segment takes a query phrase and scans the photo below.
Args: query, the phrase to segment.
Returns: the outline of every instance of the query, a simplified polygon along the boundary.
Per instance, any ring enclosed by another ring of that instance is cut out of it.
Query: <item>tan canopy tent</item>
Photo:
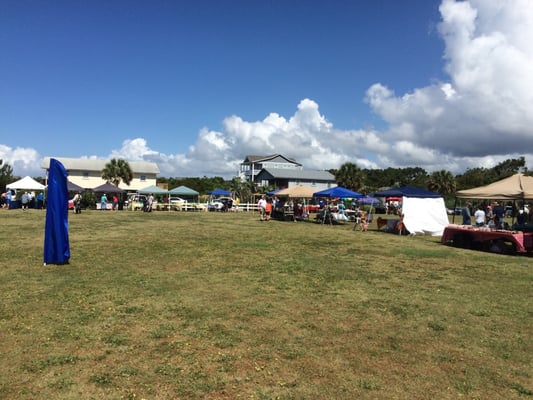
[[[303,185],[297,185],[284,189],[283,189],[275,193],[276,196],[287,196],[293,198],[311,198],[317,190],[313,188]]]
[[[518,200],[533,199],[533,176],[529,176],[519,173],[488,185],[476,188],[458,191],[455,196],[461,198],[480,199],[507,200]]]

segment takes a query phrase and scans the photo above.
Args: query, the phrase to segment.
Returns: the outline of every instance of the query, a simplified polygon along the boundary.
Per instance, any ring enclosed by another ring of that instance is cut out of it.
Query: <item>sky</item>
[[[11,165],[15,176],[45,176],[40,164],[44,157],[98,158],[156,162],[163,177],[223,177],[231,180],[247,155],[281,154],[296,160],[309,170],[338,168],[347,161],[363,168],[420,167],[429,172],[445,169],[459,175],[469,168],[492,167],[505,159],[525,157],[528,168],[533,170],[533,1],[527,0],[345,0],[185,1],[163,0],[144,1],[136,0],[3,0],[0,5],[0,159]]]

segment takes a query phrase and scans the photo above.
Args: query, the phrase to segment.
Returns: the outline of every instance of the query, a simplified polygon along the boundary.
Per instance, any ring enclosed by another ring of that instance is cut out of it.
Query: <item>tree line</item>
[[[360,168],[356,164],[349,162],[343,164],[337,169],[328,170],[333,174],[338,185],[365,194],[370,194],[376,191],[393,187],[412,186],[427,189],[441,194],[446,197],[452,197],[456,191],[486,185],[508,177],[520,171],[527,175],[533,175],[527,168],[524,156],[516,159],[508,159],[491,168],[480,167],[468,169],[462,174],[454,175],[450,171],[442,170],[430,173],[420,167],[373,169]],[[254,195],[267,192],[274,189],[273,187],[258,187],[255,183],[241,181],[237,176],[230,180],[226,180],[222,177],[204,177],[173,177],[169,178],[161,177],[157,179],[158,184],[167,184],[169,189],[181,186],[185,186],[204,194],[218,188],[232,191],[243,201],[254,201]],[[117,186],[122,182],[129,184],[133,178],[133,174],[128,162],[121,159],[112,159],[106,165],[101,175],[104,180]],[[11,166],[0,159],[0,189],[5,192],[6,185],[19,178],[13,176],[13,170]],[[44,183],[42,177],[35,180]]]

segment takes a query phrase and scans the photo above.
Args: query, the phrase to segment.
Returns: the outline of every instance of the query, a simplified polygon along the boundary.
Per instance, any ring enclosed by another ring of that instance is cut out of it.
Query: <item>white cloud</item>
[[[222,176],[229,178],[237,173],[239,164],[245,156],[278,153],[294,158],[308,168],[318,169],[337,168],[344,162],[350,161],[367,168],[406,167],[419,166],[429,171],[444,169],[459,173],[473,167],[490,167],[506,159],[524,156],[529,167],[533,166],[533,64],[533,2],[529,0],[473,0],[467,1],[443,0],[440,9],[442,19],[438,31],[444,42],[443,67],[449,78],[398,95],[382,81],[371,85],[366,92],[366,100],[372,111],[388,125],[383,131],[369,129],[340,130],[319,111],[319,105],[311,99],[302,99],[291,117],[272,112],[262,120],[248,122],[237,115],[226,117],[220,131],[203,128],[185,154],[172,154],[151,149],[146,139],[138,138],[124,141],[119,150],[112,150],[109,157],[120,157],[131,160],[148,160],[157,162],[163,176]],[[33,149],[14,149],[0,145],[0,158],[14,166],[16,174],[23,175],[39,160],[39,154]]]
[[[0,144],[0,158],[3,162],[3,164],[9,164],[13,169],[15,175],[24,176],[29,175],[33,177],[42,176],[44,175],[44,170],[40,168],[41,162],[41,158],[35,149],[18,147],[14,148]]]
[[[533,2],[517,0],[476,0],[466,1],[444,0],[440,7],[442,19],[439,29],[446,46],[444,57],[446,62],[445,68],[451,81],[416,89],[412,92],[399,97],[383,84],[375,84],[367,90],[367,100],[373,110],[389,124],[387,135],[390,142],[407,141],[420,148],[425,148],[436,157],[440,154],[461,158],[481,159],[489,155],[503,156],[524,155],[524,149],[533,148],[533,77],[533,47],[531,39],[533,32],[530,22],[533,18]],[[408,161],[413,152],[408,152],[402,157],[399,153],[392,158],[397,162]],[[432,166],[432,162],[426,162],[422,166]]]

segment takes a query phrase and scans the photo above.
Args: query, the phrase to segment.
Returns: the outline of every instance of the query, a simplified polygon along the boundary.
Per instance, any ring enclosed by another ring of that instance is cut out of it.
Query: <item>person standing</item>
[[[81,212],[81,193],[77,192],[79,193],[76,193],[73,199],[73,203],[75,212],[76,214],[80,214]]]
[[[9,189],[7,190],[6,199],[6,208],[9,209],[11,208],[12,197],[12,193],[11,189]]]
[[[260,200],[259,198],[258,205],[258,206],[260,214],[260,221],[266,220],[265,219],[266,201],[265,197],[263,195]]]
[[[152,193],[150,193],[147,200],[146,212],[151,212],[153,207],[154,197]]]
[[[29,192],[24,192],[24,193],[21,198],[22,210],[25,211],[28,209],[29,202],[30,200],[30,195],[27,193]]]
[[[272,203],[270,199],[268,199],[265,204],[265,215],[266,221],[269,221],[271,219],[272,209]]]
[[[108,201],[107,197],[105,193],[103,193],[101,197],[101,210],[106,210],[107,206],[107,201]]]
[[[485,219],[486,216],[484,211],[483,210],[481,205],[480,204],[477,208],[476,212],[474,214],[475,222],[477,227],[481,227],[485,225],[486,220]]]
[[[497,202],[494,202],[493,207],[494,221],[496,229],[502,229],[504,222],[504,216],[505,212],[504,207]]]
[[[42,210],[44,207],[44,196],[43,192],[39,192],[39,194],[37,196],[37,208]]]
[[[119,210],[118,209],[118,204],[119,200],[117,195],[115,194],[114,193],[112,200],[112,209],[115,211]]]
[[[462,219],[463,217],[462,225],[471,225],[471,209],[470,211],[471,203],[469,202],[467,202],[465,206],[462,210]]]

